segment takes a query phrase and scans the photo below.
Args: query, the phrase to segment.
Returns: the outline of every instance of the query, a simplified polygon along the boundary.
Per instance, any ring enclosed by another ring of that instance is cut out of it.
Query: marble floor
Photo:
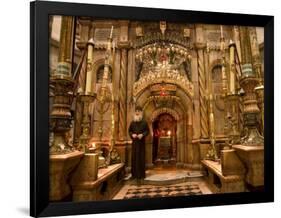
[[[200,172],[184,170],[174,169],[153,169],[146,171],[146,177],[141,184],[137,184],[136,180],[131,180],[129,174],[125,179],[125,185],[121,189],[114,197],[113,199],[122,199],[143,198],[164,197],[181,196],[185,196],[207,194],[213,194],[207,183],[204,179],[204,175]]]
[[[146,173],[146,178],[144,179],[144,183],[147,184],[152,184],[159,185],[161,184],[166,185],[184,182],[191,181],[198,181],[204,177],[203,173],[199,171],[195,171],[180,169],[176,169],[172,168],[168,169],[162,168],[153,168],[155,169],[147,170]]]

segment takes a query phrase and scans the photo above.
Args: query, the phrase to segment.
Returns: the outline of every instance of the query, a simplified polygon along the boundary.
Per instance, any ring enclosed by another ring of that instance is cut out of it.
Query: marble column
[[[73,41],[74,22],[74,18],[70,16],[63,16],[62,19],[60,37],[60,46],[59,51],[58,64],[56,72],[55,71],[56,76],[66,77],[70,78],[72,75],[71,76],[72,70],[72,53]]]
[[[126,42],[119,42],[118,44],[118,48],[120,48],[121,57],[120,64],[120,83],[119,102],[119,140],[123,141],[126,140],[127,132],[127,103],[127,84],[128,64],[128,55],[129,43],[128,41]]]
[[[200,132],[201,138],[205,139],[208,138],[208,115],[207,111],[206,92],[206,76],[204,64],[204,49],[206,48],[206,44],[204,40],[204,35],[203,26],[201,25],[197,25],[196,28],[196,41],[195,45],[197,52],[198,75],[199,77],[199,94],[200,114]]]
[[[128,55],[130,46],[129,37],[129,21],[127,20],[121,20],[119,21],[120,27],[120,32],[118,44],[118,48],[120,49],[120,68],[119,97],[119,112],[118,116],[119,118],[118,135],[118,139],[124,143],[127,139],[127,94],[128,86],[127,88],[128,78]]]

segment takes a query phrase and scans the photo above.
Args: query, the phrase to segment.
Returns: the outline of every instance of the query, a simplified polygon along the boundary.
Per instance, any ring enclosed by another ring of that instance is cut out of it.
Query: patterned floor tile
[[[141,198],[163,197],[178,196],[185,196],[202,194],[202,192],[197,184],[184,184],[183,185],[179,185],[159,186],[151,186],[147,187],[141,186],[143,187],[134,186],[130,186],[127,191],[127,192],[124,197],[124,199]]]

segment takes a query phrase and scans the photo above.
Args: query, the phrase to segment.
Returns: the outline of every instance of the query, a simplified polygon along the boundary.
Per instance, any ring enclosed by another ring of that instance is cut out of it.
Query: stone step
[[[203,177],[204,177],[204,173],[200,171],[195,171],[179,170],[175,170],[173,171],[169,171],[165,172],[161,171],[157,172],[158,171],[147,171],[146,174],[146,178],[143,180],[143,184],[156,185],[167,185],[181,183],[185,182],[189,182],[202,181]],[[131,174],[130,174],[125,177],[125,181],[131,182],[134,183],[134,181],[131,181]]]

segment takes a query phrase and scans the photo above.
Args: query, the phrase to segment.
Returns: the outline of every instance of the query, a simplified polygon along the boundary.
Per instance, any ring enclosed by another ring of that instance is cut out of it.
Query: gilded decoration
[[[50,142],[50,200],[62,201],[69,196],[73,201],[122,199],[123,185],[164,184],[193,181],[205,183],[210,193],[225,193],[251,191],[248,187],[262,188],[264,179],[264,143],[263,139],[264,121],[264,109],[263,56],[261,51],[258,28],[253,27],[227,26],[199,24],[175,23],[163,20],[152,22],[121,20],[104,20],[86,17],[74,19],[68,16],[61,19],[62,33],[54,45],[55,39],[50,40]],[[134,180],[133,170],[137,163],[142,163],[146,178],[141,177],[141,181]],[[146,123],[145,131],[133,134],[129,130],[132,123],[141,122]],[[136,142],[138,139],[144,151],[142,160],[134,160]],[[55,17],[50,22],[57,22]],[[73,32],[74,25],[78,30]]]
[[[170,43],[157,43],[145,46],[137,50],[136,57],[136,81],[133,87],[133,95],[136,96],[141,92],[148,86],[155,84],[159,84],[163,83],[168,84],[174,84],[178,86],[184,90],[190,97],[194,97],[194,87],[191,81],[191,71],[190,64],[191,56],[188,50],[179,45],[175,45]]]

